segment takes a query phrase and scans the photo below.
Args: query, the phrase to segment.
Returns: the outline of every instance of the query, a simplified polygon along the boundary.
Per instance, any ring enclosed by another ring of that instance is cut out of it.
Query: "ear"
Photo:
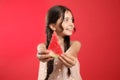
[[[55,24],[50,24],[49,26],[54,32],[56,29]]]

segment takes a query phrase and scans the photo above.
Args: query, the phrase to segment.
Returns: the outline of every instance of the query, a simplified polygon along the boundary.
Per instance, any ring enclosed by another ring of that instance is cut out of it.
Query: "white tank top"
[[[55,58],[54,61],[54,67],[53,71],[50,75],[48,79],[49,80],[82,80],[81,76],[80,75],[80,65],[78,59],[76,59],[76,63],[75,66],[71,67],[70,69],[71,73],[69,77],[68,76],[67,71],[68,73],[68,68],[64,65],[61,63],[59,59]],[[42,63],[44,62],[40,62],[39,70],[38,79],[39,80],[45,80],[47,73],[47,62]]]

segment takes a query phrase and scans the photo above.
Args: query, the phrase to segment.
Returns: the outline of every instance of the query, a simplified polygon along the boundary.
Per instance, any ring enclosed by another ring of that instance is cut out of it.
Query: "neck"
[[[59,34],[60,33],[55,32],[58,40],[58,43],[61,45],[65,44],[64,43],[64,37]]]
[[[61,47],[64,52],[64,37],[59,35],[60,34],[56,34],[58,41],[58,43]]]
[[[59,44],[63,52],[64,52],[64,38],[60,36],[57,35],[58,40],[58,44]]]
[[[64,44],[64,37],[57,35],[58,41],[59,44],[62,45]]]

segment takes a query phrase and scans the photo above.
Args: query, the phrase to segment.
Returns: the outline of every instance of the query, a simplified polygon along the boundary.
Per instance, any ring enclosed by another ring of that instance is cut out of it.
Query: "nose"
[[[70,27],[74,28],[74,23],[70,21],[69,24]]]

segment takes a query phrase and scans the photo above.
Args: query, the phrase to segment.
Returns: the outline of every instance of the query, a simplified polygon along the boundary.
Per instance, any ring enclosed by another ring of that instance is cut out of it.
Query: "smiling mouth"
[[[69,29],[65,29],[72,32],[74,30],[70,28],[71,29],[67,28]]]

